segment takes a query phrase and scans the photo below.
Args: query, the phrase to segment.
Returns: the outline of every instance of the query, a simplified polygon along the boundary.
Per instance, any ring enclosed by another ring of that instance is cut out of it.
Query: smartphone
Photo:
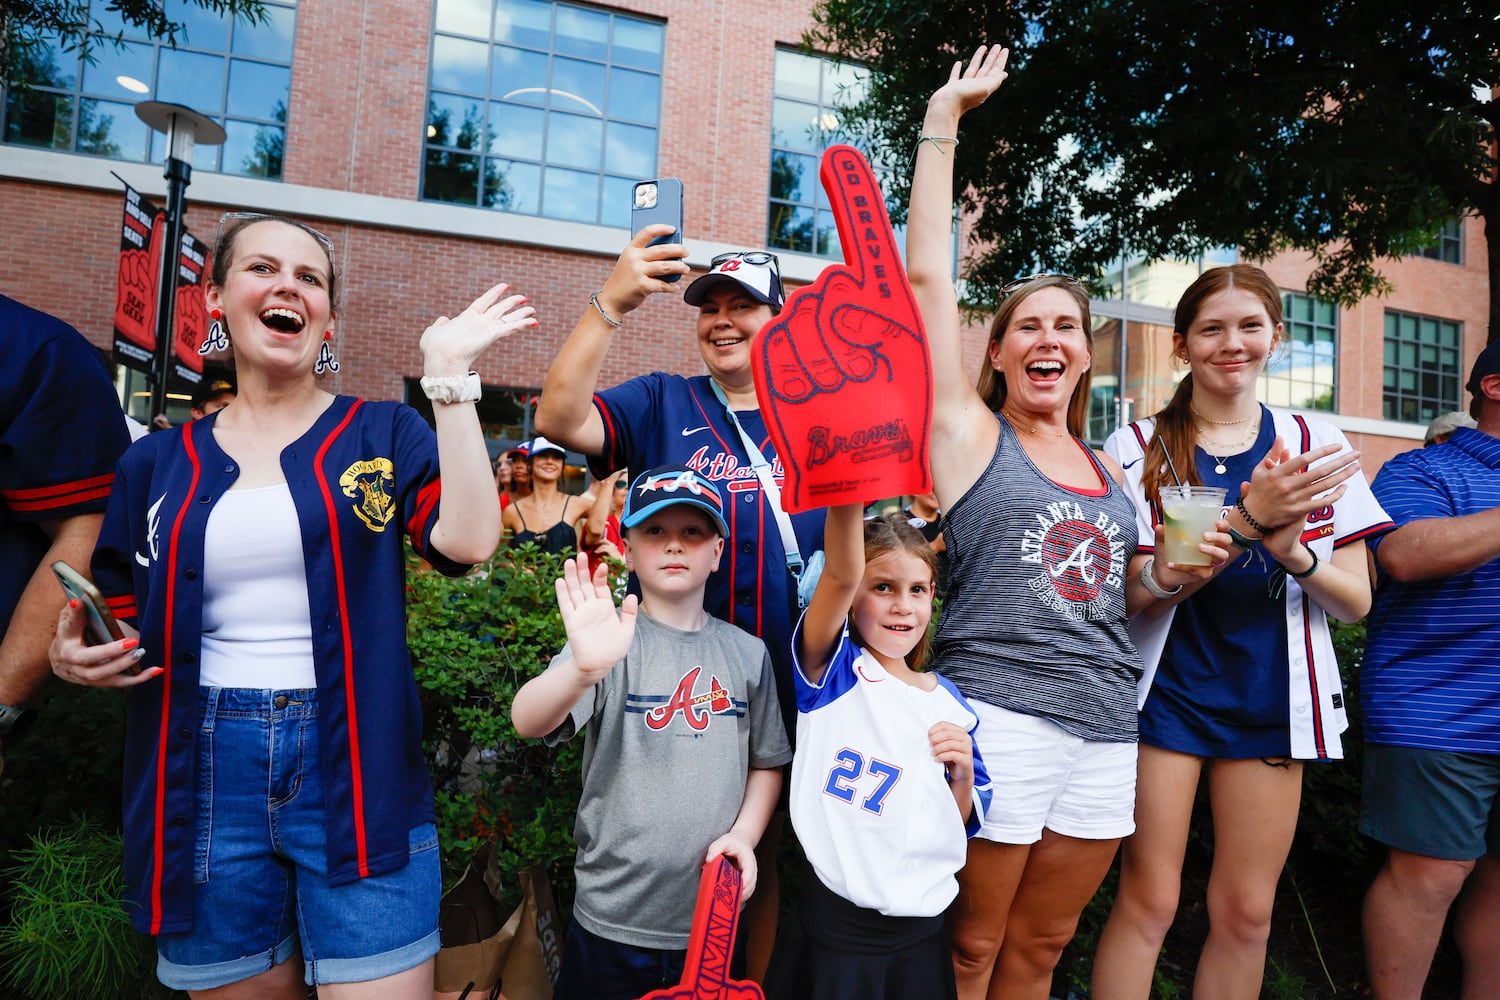
[[[658,223],[671,224],[674,228],[674,233],[654,239],[649,245],[683,242],[683,183],[677,178],[660,178],[655,180],[638,182],[633,189],[631,216],[631,232],[633,236],[647,225]],[[677,281],[681,275],[673,274],[662,279],[671,282]]]
[[[109,608],[105,600],[93,583],[64,561],[59,560],[51,564],[51,568],[65,592],[70,598],[78,600],[87,613],[85,630],[92,646],[119,640],[125,637],[121,626]]]

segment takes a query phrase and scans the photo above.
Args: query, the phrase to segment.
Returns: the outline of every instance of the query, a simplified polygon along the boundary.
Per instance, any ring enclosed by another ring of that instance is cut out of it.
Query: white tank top
[[[298,519],[288,484],[226,492],[212,510],[205,530],[202,635],[200,686],[266,689],[316,688],[307,579]]]

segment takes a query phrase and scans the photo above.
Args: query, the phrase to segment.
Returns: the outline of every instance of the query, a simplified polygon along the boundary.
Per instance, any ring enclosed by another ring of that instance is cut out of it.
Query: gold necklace
[[[1025,431],[1032,436],[1041,440],[1062,440],[1072,437],[1071,432],[1065,432],[1061,435],[1053,434],[1044,434],[1034,426],[1023,423],[1002,407],[1000,412],[1014,427]]]
[[[1260,415],[1260,411],[1258,406],[1255,412],[1248,416],[1231,420],[1218,420],[1209,418],[1197,411],[1195,406],[1190,403],[1189,408],[1194,417],[1207,423],[1222,426],[1233,426],[1241,424],[1254,419]]]
[[[1237,441],[1226,449],[1223,457],[1216,456],[1210,449],[1210,443],[1203,440],[1203,436],[1199,434],[1199,446],[1216,462],[1214,472],[1219,475],[1224,475],[1227,470],[1226,462],[1227,458],[1240,453],[1243,448],[1253,442],[1259,433],[1259,425],[1257,421],[1249,425],[1244,435]],[[1217,450],[1217,443],[1212,446]]]

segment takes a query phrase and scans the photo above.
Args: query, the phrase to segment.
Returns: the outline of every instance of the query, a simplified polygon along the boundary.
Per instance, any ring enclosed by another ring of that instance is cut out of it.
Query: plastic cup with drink
[[[1190,486],[1161,486],[1159,490],[1164,530],[1164,545],[1161,555],[1165,562],[1185,566],[1208,566],[1212,564],[1211,557],[1199,550],[1204,534],[1215,530],[1223,508],[1226,490],[1220,487]]]

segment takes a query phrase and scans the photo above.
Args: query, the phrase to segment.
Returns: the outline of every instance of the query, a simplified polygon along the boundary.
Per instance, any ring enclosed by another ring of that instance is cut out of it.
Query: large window
[[[1434,244],[1419,251],[1420,256],[1453,264],[1462,264],[1462,221],[1455,219],[1442,227]]]
[[[1337,309],[1335,304],[1305,294],[1285,292],[1283,296],[1284,330],[1284,347],[1269,359],[1263,371],[1259,395],[1263,402],[1276,406],[1332,412],[1335,408],[1337,328]]]
[[[1462,340],[1461,324],[1454,321],[1387,310],[1385,314],[1383,415],[1387,419],[1423,424],[1441,413],[1459,409],[1459,398]]]
[[[295,0],[265,0],[266,23],[254,25],[225,17],[181,0],[165,0],[165,14],[185,26],[175,46],[151,39],[138,28],[127,27],[117,11],[107,10],[107,0],[93,0],[90,14],[102,31],[92,44],[89,61],[64,50],[56,40],[33,55],[19,73],[30,88],[8,91],[3,110],[3,142],[130,160],[162,162],[166,137],[149,129],[134,113],[134,104],[145,99],[183,104],[221,123],[228,135],[223,146],[197,145],[192,164],[197,169],[277,179],[281,178],[296,14]]]
[[[664,24],[582,6],[538,0],[435,0],[422,192],[425,199],[481,206],[511,212],[628,228],[632,184],[657,172]]]
[[[868,76],[868,69],[790,50],[778,50],[775,57],[768,243],[771,248],[840,258],[839,238],[819,176],[819,158],[824,149],[835,143],[857,141],[844,131],[841,108],[861,101]]]

